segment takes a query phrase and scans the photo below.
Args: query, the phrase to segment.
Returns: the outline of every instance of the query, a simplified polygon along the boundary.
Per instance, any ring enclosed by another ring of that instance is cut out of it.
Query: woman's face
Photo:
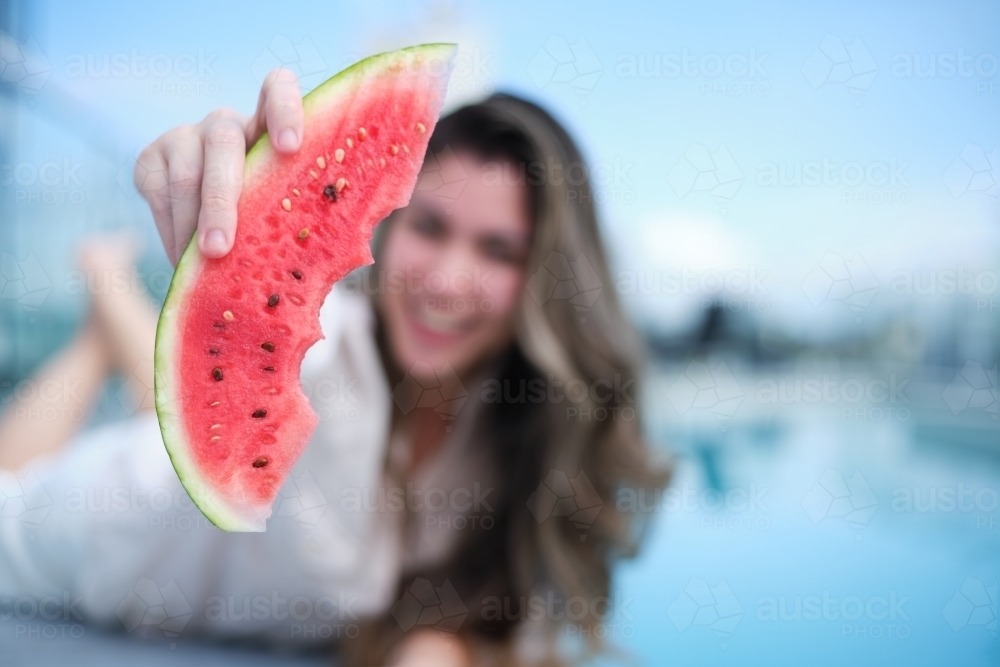
[[[453,153],[439,157],[440,171],[423,172],[408,207],[399,213],[388,231],[381,254],[382,311],[391,353],[401,368],[419,378],[449,365],[459,376],[467,373],[486,357],[501,350],[512,339],[516,307],[523,292],[526,264],[532,233],[526,186],[496,176],[501,170],[489,168],[468,153]]]

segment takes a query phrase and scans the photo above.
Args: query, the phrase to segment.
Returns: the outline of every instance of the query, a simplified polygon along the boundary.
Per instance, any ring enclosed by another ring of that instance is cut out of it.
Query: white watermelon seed
[[[353,143],[352,139],[348,137],[346,140],[346,145],[349,147],[347,148],[351,148],[353,147]]]
[[[345,156],[345,151],[341,148],[337,148],[334,154],[336,162],[341,163]]]
[[[219,404],[220,406],[220,401],[215,401],[210,404],[211,407],[217,407]]]
[[[215,435],[210,439],[211,442],[215,442],[221,439],[221,436]]]
[[[298,239],[303,240],[307,238],[309,234],[309,232],[308,228],[302,228],[298,233]]]
[[[324,156],[320,156],[316,158],[316,163],[320,169],[325,169],[326,167],[326,162]]]
[[[281,203],[282,207],[285,211],[291,211],[291,207],[292,208],[290,199],[286,198],[284,198]]]
[[[222,427],[220,423],[216,423],[212,425],[211,424],[210,430],[215,430]]]
[[[394,144],[393,143],[390,147],[390,153],[393,155],[397,155],[399,151],[398,145]]]
[[[336,181],[335,186],[336,191],[339,192],[343,191],[349,184],[346,178],[341,177]]]
[[[358,136],[359,140],[363,142],[367,139],[367,135],[368,135],[367,131],[364,127],[360,127],[358,130]]]
[[[314,179],[318,178],[318,173],[311,169],[309,171],[309,175]]]
[[[297,197],[301,196],[301,192],[296,188],[293,188],[292,191],[293,194]]]
[[[228,310],[225,310],[223,314],[224,319],[228,321],[232,321],[234,320],[234,316],[232,312]]]
[[[426,127],[423,123],[419,122],[417,122],[415,126],[416,131],[421,134],[425,133],[426,131]]]

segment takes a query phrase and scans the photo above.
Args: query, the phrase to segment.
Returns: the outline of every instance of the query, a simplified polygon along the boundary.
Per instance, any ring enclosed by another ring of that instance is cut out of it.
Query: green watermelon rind
[[[157,325],[154,359],[154,387],[155,405],[163,442],[174,469],[191,499],[211,523],[224,531],[263,532],[270,507],[261,512],[253,512],[236,505],[214,490],[213,485],[203,477],[191,455],[177,406],[182,404],[172,389],[180,384],[171,377],[178,330],[172,325],[181,311],[186,296],[198,278],[205,261],[198,248],[197,236],[193,235],[176,266]],[[313,109],[321,109],[325,100],[336,97],[342,86],[349,85],[372,72],[385,68],[405,56],[422,54],[426,57],[439,56],[450,63],[457,45],[435,42],[371,56],[345,69],[321,84],[303,98],[304,113],[308,117]],[[244,171],[244,188],[251,184],[254,173],[275,154],[265,132],[247,152]]]

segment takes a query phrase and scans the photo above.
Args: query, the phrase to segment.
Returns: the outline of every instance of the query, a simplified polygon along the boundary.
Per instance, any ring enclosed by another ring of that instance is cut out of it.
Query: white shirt
[[[18,597],[49,598],[49,611],[63,611],[70,621],[84,620],[168,637],[198,633],[288,641],[334,640],[355,628],[358,617],[391,609],[404,562],[421,565],[445,556],[447,540],[429,539],[434,549],[422,555],[404,547],[403,515],[372,502],[350,502],[355,498],[376,497],[383,486],[392,398],[374,338],[374,316],[369,299],[336,288],[322,308],[321,323],[325,338],[308,351],[302,370],[303,385],[321,422],[278,497],[265,533],[228,534],[209,524],[184,493],[163,447],[155,416],[150,412],[84,433],[65,449],[17,474],[0,470],[0,619]],[[441,484],[441,467],[431,466],[426,474]]]

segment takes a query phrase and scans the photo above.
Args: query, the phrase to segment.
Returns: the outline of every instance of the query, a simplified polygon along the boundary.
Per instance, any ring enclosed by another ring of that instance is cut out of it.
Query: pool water
[[[997,641],[997,582],[1000,577],[1000,433],[989,419],[930,430],[932,411],[912,404],[904,419],[872,421],[836,408],[795,405],[767,411],[750,409],[729,419],[678,418],[665,407],[658,414],[660,440],[670,440],[678,453],[675,481],[655,513],[647,545],[638,559],[621,566],[616,580],[628,613],[610,614],[603,633],[631,650],[640,664],[657,665],[1000,665],[1000,645]],[[962,445],[971,439],[987,442],[985,449]]]

